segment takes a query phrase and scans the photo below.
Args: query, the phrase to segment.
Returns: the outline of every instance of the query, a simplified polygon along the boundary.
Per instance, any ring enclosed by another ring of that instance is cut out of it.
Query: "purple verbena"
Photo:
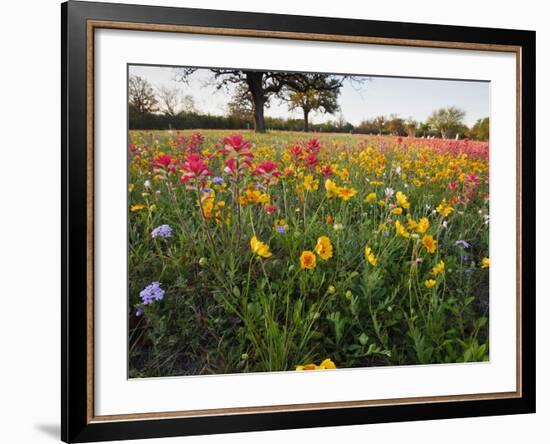
[[[143,305],[148,305],[156,301],[160,301],[164,298],[165,291],[160,287],[161,283],[156,281],[150,284],[143,289],[140,293],[140,297],[142,301]]]
[[[172,236],[172,228],[168,225],[164,224],[153,229],[151,233],[152,238],[160,237],[163,238],[167,238]]]
[[[455,243],[456,246],[461,246],[465,249],[469,248],[470,246],[470,244],[464,240],[457,240]]]

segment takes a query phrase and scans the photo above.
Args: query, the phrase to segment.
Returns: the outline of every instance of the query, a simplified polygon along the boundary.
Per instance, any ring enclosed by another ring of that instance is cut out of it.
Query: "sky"
[[[478,81],[448,80],[365,76],[366,80],[359,85],[346,81],[342,87],[339,99],[340,109],[346,121],[356,125],[362,121],[381,115],[397,114],[402,118],[412,118],[420,122],[425,120],[434,110],[449,106],[456,106],[465,111],[464,123],[471,127],[477,119],[490,116],[490,83]],[[212,73],[207,69],[197,70],[192,76],[188,84],[175,81],[175,68],[151,66],[130,66],[130,74],[139,76],[147,80],[156,88],[177,86],[183,95],[189,95],[193,97],[197,111],[219,115],[225,114],[230,95],[225,89],[217,90],[212,83]],[[302,118],[301,110],[289,111],[287,104],[273,99],[270,107],[265,109],[265,116]],[[310,115],[310,122],[317,123],[336,119],[337,115],[329,115],[315,112]]]

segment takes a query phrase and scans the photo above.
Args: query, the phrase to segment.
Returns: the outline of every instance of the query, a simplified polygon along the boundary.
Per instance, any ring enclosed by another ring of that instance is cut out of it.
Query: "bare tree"
[[[185,112],[186,113],[192,113],[197,112],[197,110],[194,99],[191,95],[185,95],[181,100],[181,111]]]
[[[158,109],[158,103],[153,88],[149,82],[141,77],[133,75],[129,76],[128,91],[128,99],[130,112],[140,114],[144,114],[156,112]]]
[[[180,91],[177,87],[168,87],[164,85],[157,87],[158,93],[158,97],[160,104],[160,111],[166,115],[170,117],[176,117],[179,112],[181,104],[181,100]]]

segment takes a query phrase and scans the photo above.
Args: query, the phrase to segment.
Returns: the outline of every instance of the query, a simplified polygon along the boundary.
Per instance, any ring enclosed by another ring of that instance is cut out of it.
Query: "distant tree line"
[[[273,130],[331,132],[373,134],[417,137],[468,138],[485,141],[489,139],[489,117],[480,119],[470,128],[463,123],[465,111],[453,106],[436,110],[422,123],[410,118],[404,119],[395,114],[367,119],[356,126],[346,121],[339,108],[338,97],[344,80],[359,82],[363,80],[352,77],[317,74],[273,73],[257,71],[213,70],[217,89],[233,85],[232,96],[228,103],[225,116],[205,114],[198,111],[191,96],[182,94],[178,88],[160,87],[156,89],[146,80],[138,76],[130,76],[128,88],[129,129],[254,129],[259,132]],[[264,108],[268,108],[273,97],[287,103],[290,110],[301,109],[303,118],[272,118],[264,115]],[[316,124],[310,123],[309,116],[312,111],[328,114],[338,114],[335,119]],[[177,78],[185,84],[196,69],[183,69],[178,71]]]

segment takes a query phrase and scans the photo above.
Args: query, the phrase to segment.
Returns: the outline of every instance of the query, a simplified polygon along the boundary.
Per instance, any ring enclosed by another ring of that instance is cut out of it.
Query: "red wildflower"
[[[319,140],[314,138],[315,139],[310,139],[307,144],[307,148],[310,153],[318,153],[320,150],[320,144]]]
[[[252,171],[253,174],[268,175],[275,176],[275,177],[281,174],[281,172],[277,170],[276,169],[278,165],[277,163],[268,160],[261,163]]]
[[[201,158],[199,154],[191,153],[186,156],[186,159],[182,166],[182,168],[185,172],[181,178],[179,183],[184,183],[190,180],[197,178],[204,179],[204,177],[211,175],[210,171],[209,171],[207,166]]]
[[[311,153],[306,156],[305,161],[306,166],[311,167],[313,167],[317,165],[318,164],[318,160],[314,153]]]
[[[153,166],[156,168],[160,168],[167,167],[171,164],[173,160],[171,156],[167,155],[157,156],[153,161]]]
[[[249,157],[253,157],[252,153],[248,151],[251,145],[248,141],[244,141],[242,135],[238,134],[225,137],[223,141],[225,145],[220,151],[221,152],[239,155]]]
[[[275,205],[268,204],[264,206],[265,211],[269,214],[271,214],[277,211],[278,207]]]

